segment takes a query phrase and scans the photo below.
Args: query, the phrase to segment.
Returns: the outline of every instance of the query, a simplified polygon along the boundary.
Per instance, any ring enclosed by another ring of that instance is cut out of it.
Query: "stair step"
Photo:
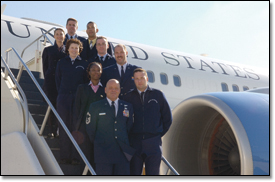
[[[32,83],[20,83],[21,88],[25,91],[28,91],[39,92],[38,88],[37,87],[37,86]],[[41,87],[42,89],[42,86]]]
[[[31,98],[27,98],[28,100],[28,104],[32,104],[43,105],[48,106],[48,104],[43,100],[44,98],[43,97],[42,94],[41,96],[43,99],[42,100],[34,100]]]
[[[66,175],[82,175],[83,171],[84,170],[80,170],[81,166],[79,165],[63,164],[59,164],[65,176]],[[54,155],[57,161],[61,160],[60,159],[59,157],[60,155],[60,150],[57,148],[51,148],[52,152]]]
[[[28,91],[24,91],[27,98],[29,101],[29,97],[32,101],[33,100],[43,101],[43,97],[41,93],[39,92]]]
[[[45,105],[30,104],[28,104],[30,114],[31,113],[40,114],[40,115],[44,114],[45,116],[48,107]]]
[[[34,85],[34,82],[31,78],[30,76],[21,76],[20,80],[19,81],[20,85],[22,83],[33,83]],[[44,79],[36,78],[36,80],[41,87],[42,87],[42,86],[44,83]]]
[[[59,138],[51,138],[47,137],[48,138],[45,138],[46,141],[52,150],[53,147],[54,149],[58,149],[58,153],[59,151]],[[58,155],[59,157],[59,152]]]
[[[15,77],[16,75],[17,77],[17,75],[19,71],[19,69],[17,69],[11,68],[11,70]],[[39,78],[40,76],[40,72],[32,71],[31,71],[34,76],[34,77]],[[23,70],[22,74],[20,75],[23,76],[29,76],[29,75],[26,70]]]
[[[49,125],[47,123],[44,129],[43,133],[42,133],[45,139],[50,137],[47,136],[49,135],[48,134],[52,132],[52,130],[51,130]],[[37,125],[40,132],[42,125],[43,124],[38,124],[39,125]]]
[[[44,119],[45,115],[43,114],[32,114],[32,116],[37,125],[41,125]]]

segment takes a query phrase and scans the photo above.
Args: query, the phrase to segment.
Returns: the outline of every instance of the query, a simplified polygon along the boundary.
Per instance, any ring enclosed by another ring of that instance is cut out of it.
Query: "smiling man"
[[[100,36],[96,38],[96,43],[95,45],[98,53],[96,54],[98,55],[93,58],[87,59],[88,63],[95,62],[100,62],[103,68],[116,64],[116,60],[109,54],[108,55],[107,51],[109,47],[109,44],[106,37]]]
[[[95,59],[97,55],[98,52],[96,47],[97,41],[97,34],[99,30],[96,23],[91,21],[90,20],[87,24],[87,27],[86,32],[88,36],[88,39],[83,42],[83,51],[80,56],[85,60],[91,59]],[[107,52],[110,56],[113,56],[113,48],[111,43],[107,42],[108,45]]]
[[[128,52],[125,46],[126,45],[119,44],[115,47],[114,51],[115,53],[116,64],[103,69],[103,71],[101,79],[101,83],[105,86],[109,79],[117,79],[120,83],[120,88],[121,90],[119,98],[122,99],[122,98],[126,93],[135,88],[135,86],[134,82],[132,78],[133,74],[133,71],[138,67],[134,65],[132,65],[127,62],[127,58]]]
[[[66,45],[67,41],[71,39],[77,39],[81,41],[82,43],[83,44],[86,39],[82,37],[77,35],[76,32],[78,28],[78,23],[76,19],[72,18],[68,18],[67,21],[66,25],[67,33],[65,37],[65,42],[64,40],[63,44]]]
[[[97,175],[130,175],[130,161],[136,149],[131,148],[129,142],[128,135],[132,127],[133,123],[133,109],[131,104],[122,100],[118,98],[120,91],[120,86],[118,80],[112,79],[108,81],[106,86],[105,91],[107,98],[91,104],[88,112],[86,118],[86,127],[87,133],[90,139],[94,144],[94,156],[96,167],[96,171]]]

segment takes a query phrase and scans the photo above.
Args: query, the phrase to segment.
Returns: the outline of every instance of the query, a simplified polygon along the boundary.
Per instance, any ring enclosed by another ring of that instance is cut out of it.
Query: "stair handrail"
[[[24,127],[23,130],[24,132],[27,136],[28,129],[29,117],[29,113],[27,99],[25,94],[23,90],[19,84],[16,80],[15,76],[14,76],[5,60],[3,58],[1,54],[1,60],[5,67],[5,73],[4,80],[7,80],[7,73],[9,73],[9,74],[12,79],[14,83],[17,87],[19,89],[17,89],[21,94],[21,95],[23,98],[23,107],[22,105],[24,116],[24,124],[26,124],[22,126]],[[16,90],[16,87],[12,88],[14,89],[15,88]]]
[[[168,167],[175,175],[180,175],[173,167],[162,154],[162,158],[161,159]]]
[[[16,50],[13,47],[6,50],[7,56],[9,52],[13,51],[19,59],[21,63],[22,63],[21,68],[24,67],[31,78],[35,84],[39,91],[42,95],[49,106],[51,107],[52,111],[55,115],[59,122],[62,126],[66,133],[70,139],[74,146],[75,147],[89,169],[92,175],[96,175],[96,174],[94,170],[80,148],[70,132],[66,126],[63,121],[60,117],[56,110],[53,106],[44,92],[40,86],[36,79],[23,60],[19,55]],[[8,60],[9,59],[5,60],[8,61]],[[7,57],[8,59],[8,56]]]
[[[21,54],[21,58],[23,58],[24,53],[27,48],[28,48],[37,41],[43,36],[45,37],[44,44],[46,40],[47,39],[51,44],[52,45],[53,45],[52,41],[48,38],[46,34],[47,34],[52,30],[57,28],[55,27],[53,27],[50,29],[45,33],[42,32],[42,35],[40,36],[28,45],[24,48]]]

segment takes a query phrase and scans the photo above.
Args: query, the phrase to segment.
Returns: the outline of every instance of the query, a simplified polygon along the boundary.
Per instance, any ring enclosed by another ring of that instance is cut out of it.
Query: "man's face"
[[[113,80],[109,80],[106,85],[105,90],[105,91],[107,98],[108,98],[113,101],[115,101],[118,97],[120,93],[120,85],[118,81]]]
[[[148,78],[145,73],[141,72],[135,72],[134,75],[134,81],[136,86],[138,90],[143,91],[147,88],[148,80]]]
[[[94,39],[95,38],[98,31],[98,30],[95,24],[94,23],[90,23],[87,25],[87,29],[86,32],[89,37],[89,38],[93,38]]]
[[[126,56],[127,58],[128,53],[126,49],[125,51],[121,46],[117,46],[116,48],[115,46],[114,55],[115,53],[115,58],[117,62],[117,64],[122,65],[124,65],[127,61]]]
[[[107,50],[109,46],[106,40],[104,39],[97,39],[96,44],[96,48],[97,50],[100,55],[105,55],[107,52]]]
[[[73,36],[76,32],[76,31],[78,28],[77,22],[71,20],[69,21],[68,22],[66,26],[67,31],[69,35]]]

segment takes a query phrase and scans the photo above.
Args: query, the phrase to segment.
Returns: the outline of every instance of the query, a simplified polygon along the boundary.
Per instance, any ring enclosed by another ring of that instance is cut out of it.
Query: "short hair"
[[[106,40],[106,41],[108,45],[108,41],[107,38],[103,36],[99,36],[99,38],[98,36],[96,42],[98,39],[102,39]]]
[[[83,49],[83,46],[81,41],[77,39],[71,39],[67,41],[65,48],[65,52],[68,54],[69,54],[68,50],[71,44],[74,43],[79,45],[79,53],[81,53]]]
[[[61,30],[65,35],[65,31],[61,28],[56,28],[54,31],[54,36],[57,30]]]
[[[92,23],[93,24],[97,27],[97,24],[95,22],[91,21],[90,20],[87,24],[88,27],[88,24]]]
[[[123,51],[127,51],[126,46],[122,44],[119,44],[114,47],[114,52],[116,48],[117,47],[121,47],[125,50]]]
[[[78,21],[76,19],[72,18],[68,18],[67,21],[66,25],[67,25],[69,21],[75,21],[78,26]]]
[[[108,80],[106,84],[106,89],[108,84],[108,83],[113,81],[117,83],[119,86],[119,90],[120,88],[120,82],[116,79],[111,79],[109,80]]]
[[[136,72],[141,72],[145,74],[147,78],[148,76],[146,70],[141,68],[136,68],[133,72],[133,77]]]
[[[90,77],[89,72],[92,67],[95,66],[95,65],[100,67],[101,73],[102,71],[102,67],[101,63],[97,62],[91,62],[88,66],[86,70],[88,78],[90,79]]]

